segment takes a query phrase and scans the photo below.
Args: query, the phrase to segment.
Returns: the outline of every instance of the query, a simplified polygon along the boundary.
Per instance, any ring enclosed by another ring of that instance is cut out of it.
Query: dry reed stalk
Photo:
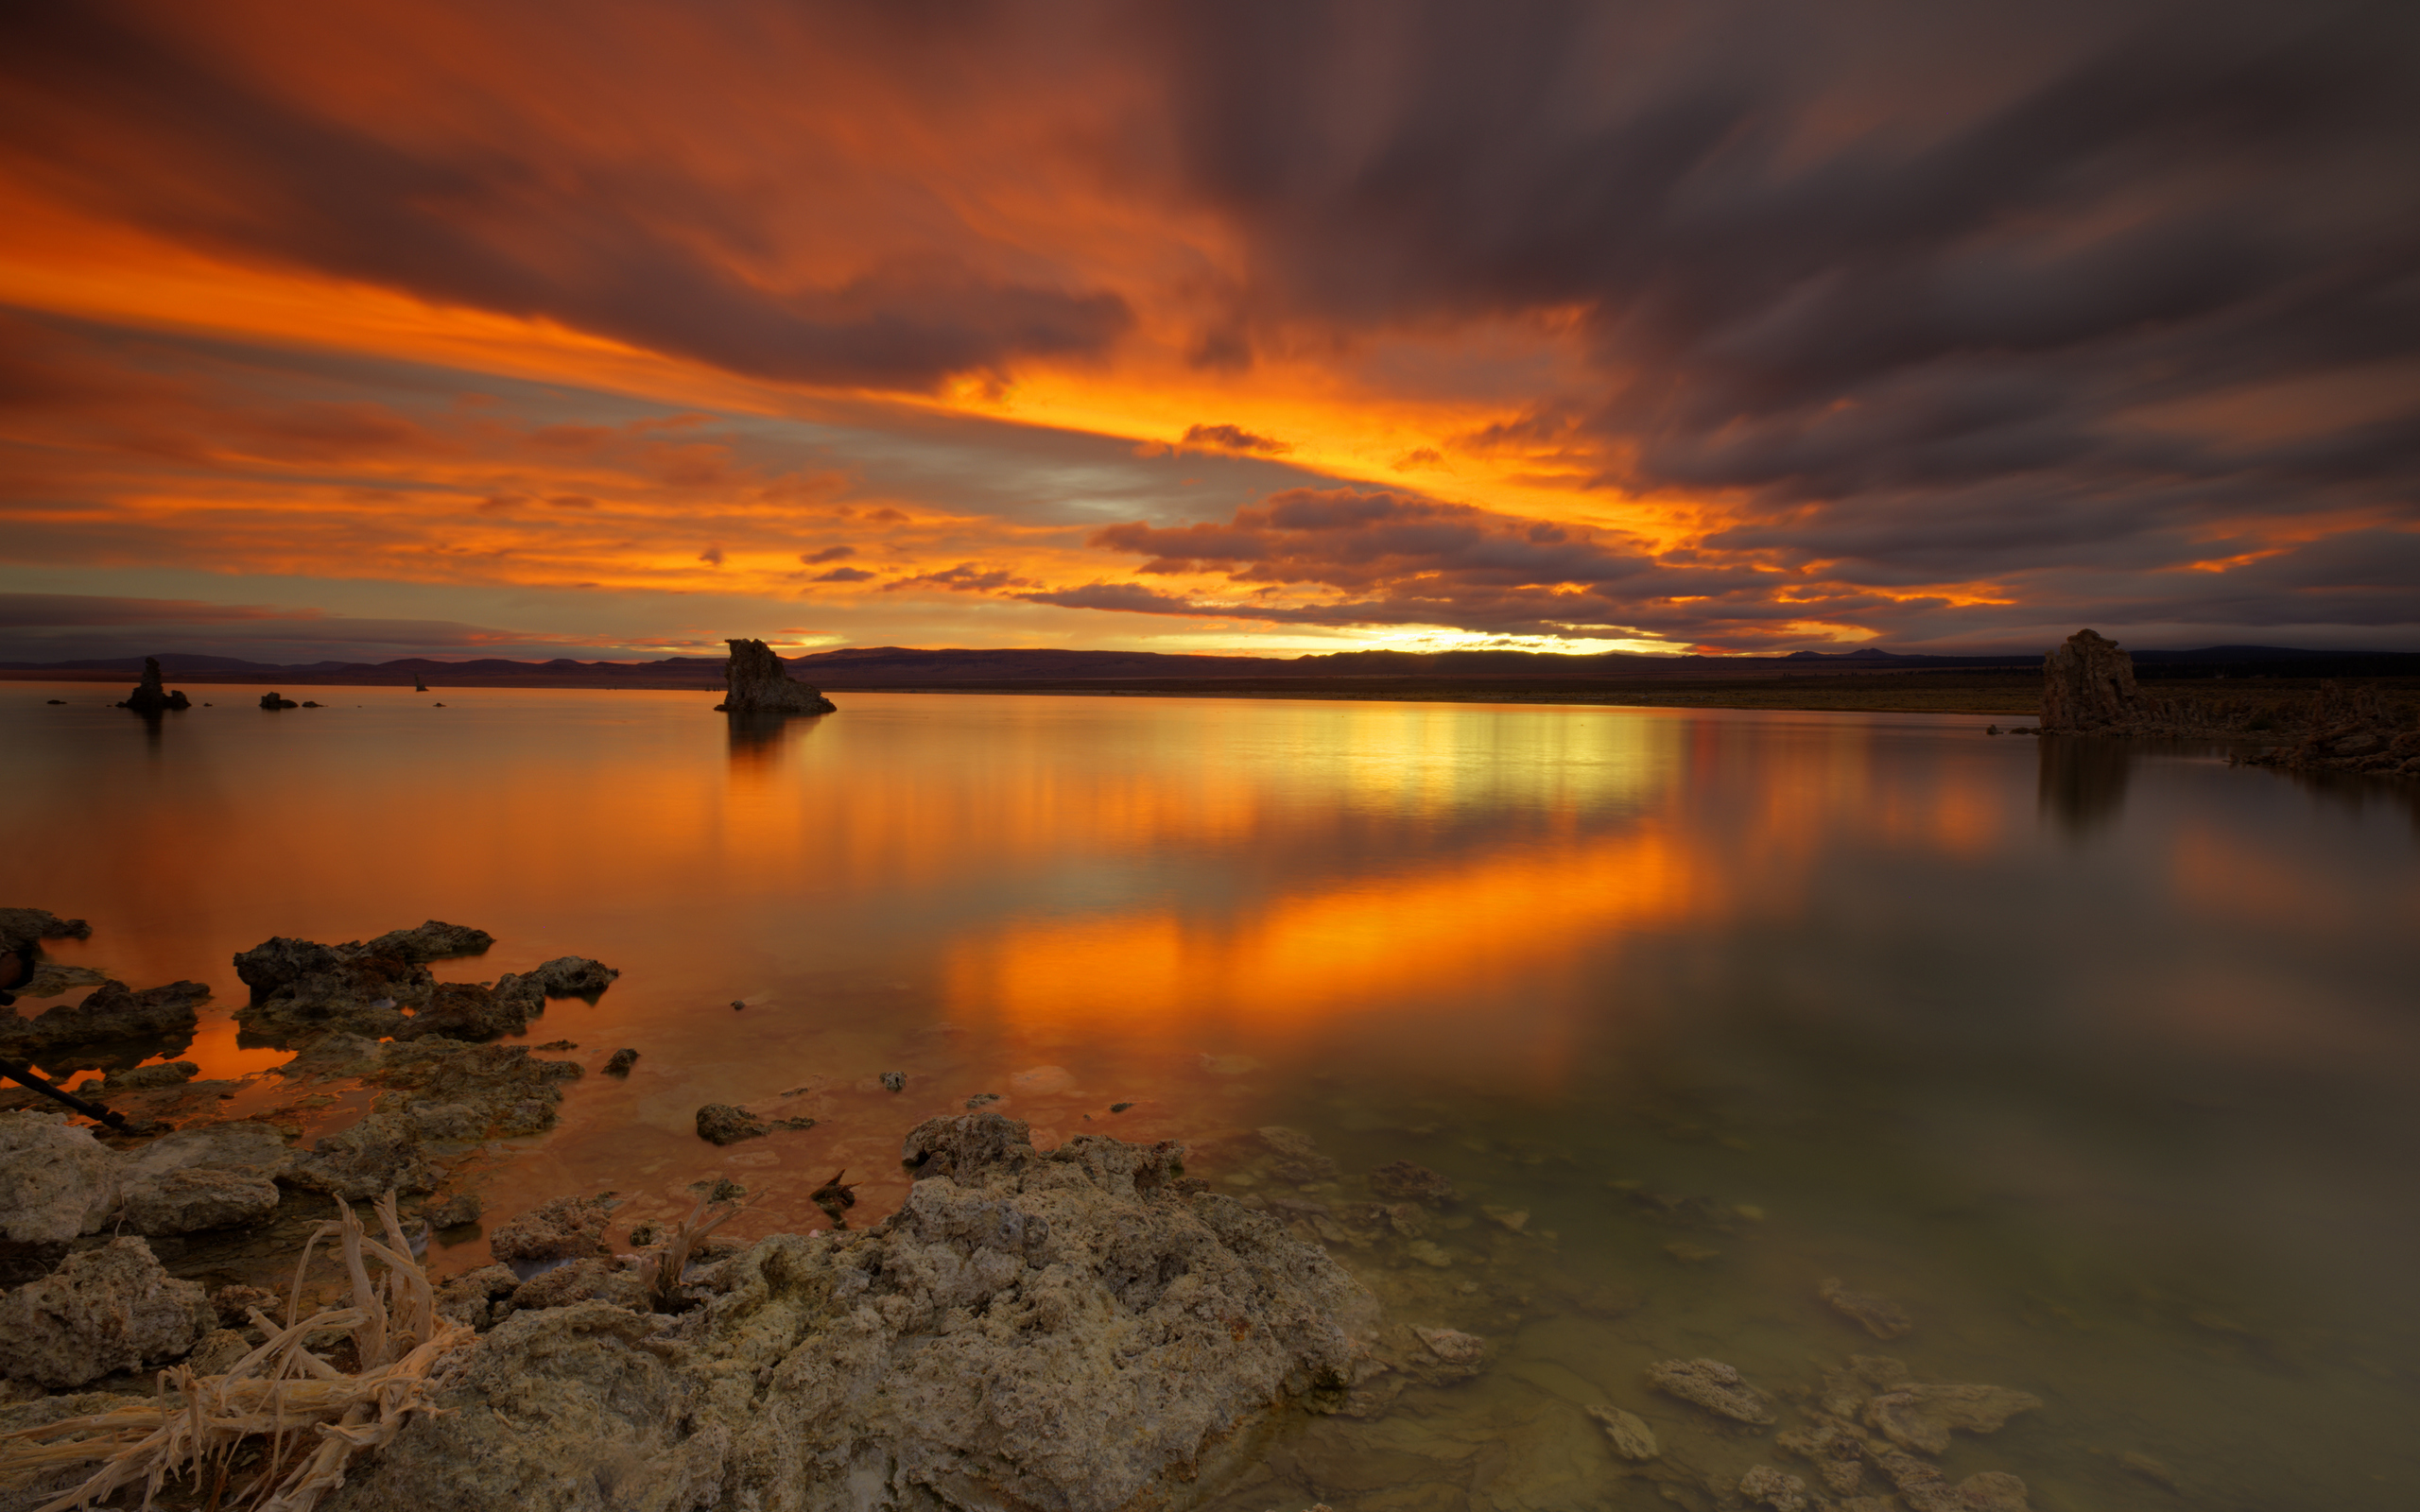
[[[391,1190],[375,1206],[386,1242],[370,1239],[354,1211],[339,1198],[337,1219],[318,1226],[299,1260],[283,1327],[253,1309],[251,1315],[266,1340],[222,1375],[196,1379],[183,1366],[158,1373],[155,1400],[0,1435],[0,1487],[14,1487],[57,1466],[103,1461],[91,1478],[36,1509],[44,1512],[89,1506],[141,1480],[147,1509],[171,1476],[181,1473],[199,1488],[215,1467],[216,1486],[223,1489],[237,1449],[250,1440],[266,1439],[263,1467],[229,1505],[251,1503],[262,1512],[307,1512],[339,1484],[353,1456],[390,1442],[412,1412],[439,1412],[426,1396],[430,1379],[476,1341],[475,1331],[437,1316],[434,1291],[402,1232]],[[298,1319],[304,1271],[319,1239],[338,1237],[354,1305]],[[311,1350],[310,1339],[328,1332],[345,1333],[354,1341],[354,1369],[347,1373]],[[387,1267],[377,1283],[369,1275],[371,1258]],[[77,1433],[91,1436],[65,1442],[44,1442]]]
[[[710,1205],[710,1197],[700,1195],[691,1213],[682,1221],[672,1237],[657,1251],[654,1271],[648,1285],[648,1304],[651,1311],[663,1312],[681,1282],[695,1246],[745,1206],[736,1202],[707,1220],[704,1216]]]

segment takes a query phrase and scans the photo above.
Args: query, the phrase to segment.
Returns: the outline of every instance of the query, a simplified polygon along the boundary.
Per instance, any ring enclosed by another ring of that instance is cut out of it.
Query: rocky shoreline
[[[1409,1431],[1428,1393],[1483,1377],[1533,1298],[1500,1252],[1557,1240],[1409,1160],[1349,1173],[1301,1131],[1275,1126],[1214,1135],[1201,1152],[1218,1183],[1186,1174],[1184,1146],[1082,1134],[1037,1150],[1028,1125],[982,1107],[913,1124],[900,1148],[911,1183],[898,1210],[875,1223],[733,1243],[711,1237],[747,1191],[710,1177],[687,1221],[626,1223],[608,1197],[558,1197],[486,1229],[491,1264],[431,1282],[416,1255],[435,1231],[477,1237],[478,1198],[450,1186],[489,1141],[547,1131],[581,1064],[465,1037],[516,1032],[554,996],[601,993],[617,973],[579,956],[484,984],[437,984],[428,963],[487,949],[486,933],[434,921],[339,946],[279,937],[239,954],[245,1032],[296,1051],[268,1075],[292,1100],[248,1117],[223,1117],[231,1085],[139,1060],[182,1050],[207,988],[100,986],[80,1005],[0,1023],[50,1063],[109,1070],[78,1089],[130,1113],[131,1132],[90,1129],[52,1111],[0,1110],[0,1512],[34,1512],[151,1475],[170,1420],[215,1424],[234,1492],[275,1486],[285,1507],[1049,1508],[1080,1512],[1329,1495],[1375,1452],[1406,1485],[1467,1481],[1489,1507],[1585,1505],[1623,1479],[1684,1507],[1786,1512],[2024,1512],[2025,1484],[2001,1470],[1951,1481],[1934,1465],[1955,1431],[1985,1434],[2041,1402],[2007,1387],[1920,1382],[1897,1360],[1858,1355],[1813,1383],[1770,1391],[1715,1359],[1661,1359],[1642,1380],[1685,1419],[1594,1399],[1513,1459]],[[244,1428],[259,1394],[310,1388],[325,1424],[307,1463]],[[1915,1327],[1897,1304],[1825,1280],[1816,1295],[1844,1320],[1887,1342]],[[2,910],[3,945],[31,961],[41,940],[90,933],[39,910]],[[334,1101],[338,1088],[360,1116],[304,1146],[287,1110]],[[1728,1225],[1680,1199],[1631,1193],[1641,1211],[1671,1223]],[[1560,1301],[1594,1317],[1638,1306],[1603,1280]],[[295,1262],[323,1237],[340,1239],[352,1279]],[[853,1200],[838,1176],[814,1199],[836,1221]],[[349,1206],[376,1202],[375,1232]]]
[[[2338,771],[2420,777],[2420,712],[2393,703],[2373,687],[2344,687],[2327,681],[2299,709],[2246,696],[2162,698],[2144,693],[2136,682],[2132,657],[2117,644],[2088,628],[2078,631],[2047,657],[2039,734],[2208,739],[2264,746],[2236,757],[2238,764],[2298,771]]]

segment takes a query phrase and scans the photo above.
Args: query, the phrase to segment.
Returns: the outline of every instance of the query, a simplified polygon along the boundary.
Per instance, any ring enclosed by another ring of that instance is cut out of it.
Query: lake
[[[1676,1463],[1727,1474],[1767,1452],[1645,1387],[1651,1361],[1712,1355],[1786,1398],[1858,1353],[1895,1356],[1923,1378],[2017,1387],[2045,1403],[1991,1436],[1958,1436],[1943,1469],[2021,1474],[2038,1507],[2406,1508],[2420,1498],[2420,808],[2410,782],[2300,782],[2189,747],[1988,736],[1984,717],[1150,698],[840,694],[838,715],[742,730],[678,692],[310,689],[328,708],[260,712],[256,690],[185,684],[211,704],[146,727],[95,684],[0,683],[0,781],[11,797],[5,902],[88,919],[95,934],[50,953],[145,987],[190,976],[218,992],[189,1057],[214,1076],[263,1071],[285,1053],[237,1041],[231,954],[276,934],[341,941],[439,918],[493,933],[487,956],[438,963],[441,979],[484,979],[571,953],[623,971],[599,1002],[558,1001],[527,1033],[594,1068],[621,1045],[642,1052],[632,1075],[573,1083],[556,1132],[502,1145],[469,1176],[497,1217],[562,1193],[619,1192],[632,1220],[687,1211],[689,1183],[718,1172],[752,1189],[740,1235],[824,1226],[804,1194],[840,1168],[861,1181],[860,1223],[896,1206],[903,1131],[987,1092],[1046,1144],[1080,1131],[1184,1141],[1214,1185],[1307,1214],[1337,1183],[1272,1178],[1257,1127],[1295,1128],[1351,1177],[1407,1158],[1446,1175],[1465,1196],[1420,1258],[1338,1246],[1398,1314],[1487,1337],[1492,1367],[1473,1383],[1409,1391],[1387,1419],[1293,1422],[1220,1507],[1666,1506],[1644,1480],[1616,1481],[1582,1406],[1604,1401],[1646,1417]],[[817,1127],[717,1150],[692,1132],[704,1102],[818,1118]],[[1884,1344],[1816,1297],[1829,1279],[1902,1305],[1916,1328]],[[433,1252],[441,1270],[485,1263],[475,1243]]]

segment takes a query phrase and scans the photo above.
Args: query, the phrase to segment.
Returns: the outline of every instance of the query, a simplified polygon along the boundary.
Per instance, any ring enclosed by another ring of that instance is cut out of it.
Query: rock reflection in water
[[[2039,739],[2039,790],[2041,810],[2073,836],[2083,837],[2113,825],[2123,810],[2135,755],[2135,742],[2122,738],[2043,734]]]

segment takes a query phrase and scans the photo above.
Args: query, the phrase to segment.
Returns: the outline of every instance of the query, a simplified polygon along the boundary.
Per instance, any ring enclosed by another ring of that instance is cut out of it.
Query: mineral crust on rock
[[[612,1208],[600,1199],[566,1197],[554,1199],[498,1226],[490,1238],[490,1252],[498,1263],[517,1266],[527,1266],[611,1253],[605,1237]]]
[[[735,714],[817,714],[835,712],[837,707],[813,687],[789,677],[782,662],[762,640],[732,639],[727,643],[732,652],[726,669],[727,697],[716,710]]]
[[[72,1254],[52,1274],[0,1297],[0,1373],[56,1388],[78,1386],[110,1373],[181,1357],[216,1325],[203,1287],[169,1277],[142,1238],[116,1238],[106,1246]]]
[[[117,1201],[117,1161],[113,1152],[99,1143],[86,1127],[69,1123],[68,1115],[0,1110],[0,1239],[27,1244],[61,1243],[100,1229]]]
[[[978,1114],[920,1125],[904,1147],[919,1176],[900,1211],[870,1232],[776,1236],[699,1273],[684,1294],[700,1303],[674,1322],[596,1300],[511,1314],[472,1353],[438,1417],[417,1418],[332,1498],[331,1512],[397,1507],[777,1507],[802,1512],[944,1506],[1113,1512],[1205,1467],[1205,1453],[1285,1400],[1332,1403],[1362,1370],[1374,1301],[1329,1259],[1263,1217],[1177,1176],[1178,1150],[1081,1136],[1046,1154],[1032,1150],[1022,1123]],[[491,1281],[449,1284],[448,1309],[495,1306]]]
[[[1667,1394],[1741,1422],[1757,1426],[1769,1426],[1775,1420],[1766,1398],[1748,1385],[1734,1367],[1714,1360],[1702,1358],[1693,1360],[1668,1360],[1652,1365],[1645,1371],[1650,1383]]]
[[[121,1196],[121,1216],[126,1227],[143,1235],[177,1235],[254,1222],[274,1212],[281,1197],[276,1182],[261,1176],[220,1168],[190,1167],[124,1186]]]
[[[405,1193],[431,1190],[442,1174],[423,1153],[421,1126],[406,1112],[376,1111],[349,1127],[317,1141],[312,1154],[295,1162],[284,1177],[289,1183],[351,1200],[369,1201],[390,1189]]]

